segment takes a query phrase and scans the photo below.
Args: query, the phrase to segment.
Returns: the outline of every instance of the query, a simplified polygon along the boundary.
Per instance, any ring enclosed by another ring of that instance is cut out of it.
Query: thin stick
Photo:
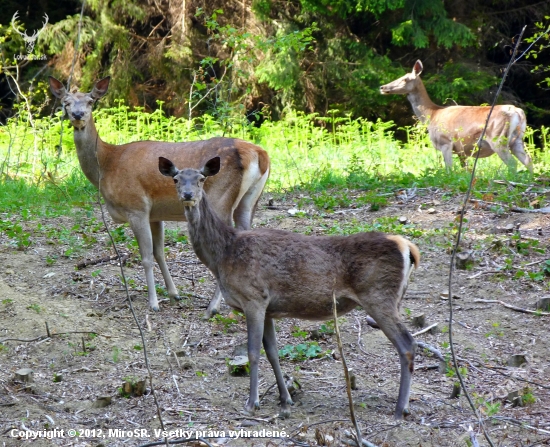
[[[49,329],[48,322],[45,322],[46,329],[47,335],[50,339],[51,337],[50,331]]]
[[[518,307],[507,303],[500,300],[489,300],[477,299],[473,302],[483,303],[494,304],[499,304],[505,307],[518,312],[532,314],[539,316],[549,316],[550,312],[544,312],[537,310],[531,310],[523,308]]]
[[[72,334],[94,334],[99,336],[100,334],[96,332],[90,331],[69,331],[71,332],[55,333],[50,335],[44,336],[44,335],[37,337],[33,339],[25,339],[9,338],[0,340],[0,343],[3,343],[7,341],[30,342],[39,341],[55,337],[53,336],[58,336]]]
[[[456,237],[452,252],[449,269],[448,283],[449,309],[449,342],[453,364],[458,379],[470,406],[472,410],[478,419],[480,426],[487,441],[491,447],[495,447],[493,443],[479,413],[476,408],[472,400],[466,387],[461,373],[460,373],[454,347],[452,326],[453,322],[453,309],[452,288],[454,264],[460,243],[464,221],[464,217],[469,199],[473,189],[477,164],[479,157],[481,151],[478,150],[473,164],[471,177],[468,189],[459,216],[459,223]],[[481,143],[484,137],[493,111],[497,100],[499,96],[508,73],[511,67],[515,62],[515,56],[525,30],[527,26],[524,26],[514,48],[513,52],[508,65],[505,70],[500,84],[493,101],[486,120],[485,125],[477,142],[477,148],[481,147]]]
[[[340,354],[342,361],[346,383],[346,388],[349,402],[350,414],[353,423],[355,427],[358,445],[362,445],[362,439],[361,434],[354,412],[354,407],[353,400],[351,392],[351,386],[348,367],[345,358],[342,344],[340,334],[337,318],[337,306],[335,292],[333,289],[333,311],[335,327],[335,332],[337,339],[338,346]]]
[[[431,325],[411,335],[414,337],[415,337],[429,331],[433,328],[437,326],[438,326],[439,323],[435,323]]]
[[[134,310],[132,301],[130,297],[126,278],[123,265],[119,263],[122,278],[126,294],[126,298],[133,317],[140,334],[143,350],[144,360],[148,374],[151,391],[156,407],[157,413],[162,431],[164,432],[165,428],[161,413],[160,405],[156,395],[153,383],[153,377],[148,358],[144,333]],[[98,188],[97,199],[101,213],[102,219],[116,254],[119,258],[120,256],[118,249],[107,223],[103,207],[101,201],[100,188]],[[168,438],[164,436],[164,442],[168,447]],[[97,153],[97,138],[96,140],[96,155]]]

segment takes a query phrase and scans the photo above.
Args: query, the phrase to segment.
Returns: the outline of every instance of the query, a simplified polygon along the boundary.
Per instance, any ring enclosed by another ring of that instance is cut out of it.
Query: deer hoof
[[[202,319],[204,320],[208,320],[215,316],[215,315],[219,314],[219,310],[217,309],[210,309],[212,310],[207,310],[205,314]]]
[[[153,311],[155,312],[159,312],[160,310],[159,306],[157,303],[156,305],[152,305],[150,306]]]
[[[255,412],[255,410],[260,409],[260,406],[259,401],[255,401],[253,406],[250,408],[249,408],[248,401],[244,408],[243,411],[244,414],[248,416],[254,416]]]

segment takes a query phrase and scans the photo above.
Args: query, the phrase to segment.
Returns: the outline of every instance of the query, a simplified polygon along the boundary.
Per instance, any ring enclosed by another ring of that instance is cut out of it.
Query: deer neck
[[[218,267],[232,244],[237,234],[237,230],[222,221],[211,207],[203,192],[203,196],[198,205],[192,207],[184,206],[185,214],[188,224],[188,228],[189,236],[195,252],[200,260],[218,277]]]
[[[418,82],[415,89],[407,95],[407,97],[411,104],[414,112],[417,117],[422,123],[426,123],[433,115],[434,111],[443,108],[439,106],[432,102],[429,96],[423,83],[419,77]]]
[[[90,182],[95,186],[99,188],[100,176],[100,161],[104,158],[105,154],[108,149],[106,144],[102,141],[98,134],[93,118],[83,129],[74,128],[74,141],[78,158],[83,172]]]

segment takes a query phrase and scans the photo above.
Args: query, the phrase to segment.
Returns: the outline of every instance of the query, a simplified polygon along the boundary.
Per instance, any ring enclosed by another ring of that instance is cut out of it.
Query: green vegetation
[[[303,361],[309,359],[321,357],[326,354],[322,349],[317,342],[306,342],[295,345],[286,345],[278,351],[280,358],[287,358],[293,361]]]

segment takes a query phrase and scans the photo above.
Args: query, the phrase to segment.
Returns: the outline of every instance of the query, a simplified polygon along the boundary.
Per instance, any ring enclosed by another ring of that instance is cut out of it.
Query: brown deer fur
[[[435,148],[442,152],[445,164],[449,170],[452,166],[452,153],[458,154],[463,164],[466,157],[476,156],[475,147],[485,125],[490,110],[489,106],[456,106],[444,107],[434,104],[429,97],[420,76],[423,69],[422,63],[419,59],[415,64],[411,73],[405,75],[390,83],[380,87],[380,93],[385,94],[406,94],[418,119],[423,123],[427,123],[430,138]],[[512,154],[532,172],[532,161],[529,155],[525,152],[523,139],[526,127],[526,118],[523,109],[510,105],[496,105],[493,111],[484,138],[480,144],[480,159],[496,153],[508,167],[515,171],[516,163]]]
[[[169,157],[184,165],[198,168],[215,155],[221,157],[223,177],[209,179],[204,186],[213,196],[212,206],[227,225],[234,221],[238,228],[249,229],[257,203],[268,178],[270,163],[267,153],[260,147],[238,139],[226,138],[213,138],[209,140],[177,143],[146,141],[138,141],[122,145],[115,145],[103,142],[97,133],[92,114],[93,103],[107,93],[109,78],[98,80],[91,93],[68,93],[60,81],[50,77],[50,87],[53,94],[61,100],[74,128],[74,139],[78,158],[84,174],[100,191],[110,214],[116,223],[129,222],[138,243],[146,278],[150,307],[154,310],[159,310],[153,273],[153,256],[157,261],[165,281],[168,293],[172,297],[176,297],[178,293],[170,275],[164,256],[164,240],[163,221],[184,221],[185,217],[181,204],[171,182],[158,172],[158,156]],[[218,310],[221,296],[218,289],[207,311],[207,317]]]

